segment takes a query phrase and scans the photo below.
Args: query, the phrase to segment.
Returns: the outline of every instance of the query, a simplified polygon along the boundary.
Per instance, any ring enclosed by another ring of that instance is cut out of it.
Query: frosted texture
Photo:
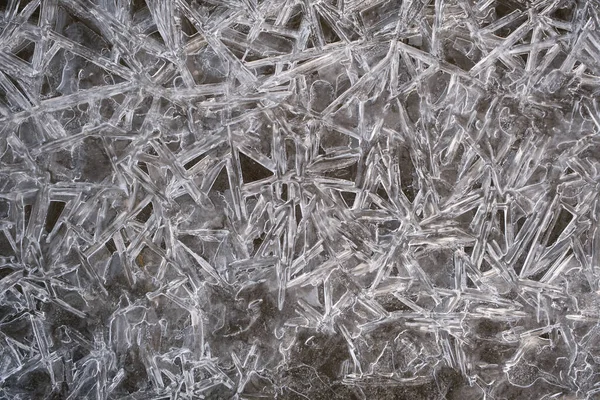
[[[598,1],[572,0],[0,0],[0,399],[600,399],[600,108],[600,17]]]

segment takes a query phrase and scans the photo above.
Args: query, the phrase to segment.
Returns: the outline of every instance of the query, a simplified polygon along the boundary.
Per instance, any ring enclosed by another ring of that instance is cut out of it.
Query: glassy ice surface
[[[600,134],[600,13],[598,1],[568,0],[0,0],[0,399],[600,399]]]

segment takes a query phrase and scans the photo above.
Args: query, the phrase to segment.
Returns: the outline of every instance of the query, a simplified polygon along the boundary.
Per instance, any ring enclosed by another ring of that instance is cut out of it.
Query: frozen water
[[[0,0],[0,399],[594,399],[600,397],[600,5],[597,1],[563,0]]]

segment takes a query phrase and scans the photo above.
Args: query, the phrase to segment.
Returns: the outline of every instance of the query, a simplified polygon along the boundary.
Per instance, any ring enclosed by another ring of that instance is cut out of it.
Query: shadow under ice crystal
[[[0,0],[0,399],[592,399],[600,397],[600,105],[600,3],[587,0]]]

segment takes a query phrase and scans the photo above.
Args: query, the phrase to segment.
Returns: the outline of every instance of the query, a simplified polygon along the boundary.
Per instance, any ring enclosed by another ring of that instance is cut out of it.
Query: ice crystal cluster
[[[591,0],[1,0],[0,5],[0,399],[460,399],[599,399],[600,391],[600,1]]]

